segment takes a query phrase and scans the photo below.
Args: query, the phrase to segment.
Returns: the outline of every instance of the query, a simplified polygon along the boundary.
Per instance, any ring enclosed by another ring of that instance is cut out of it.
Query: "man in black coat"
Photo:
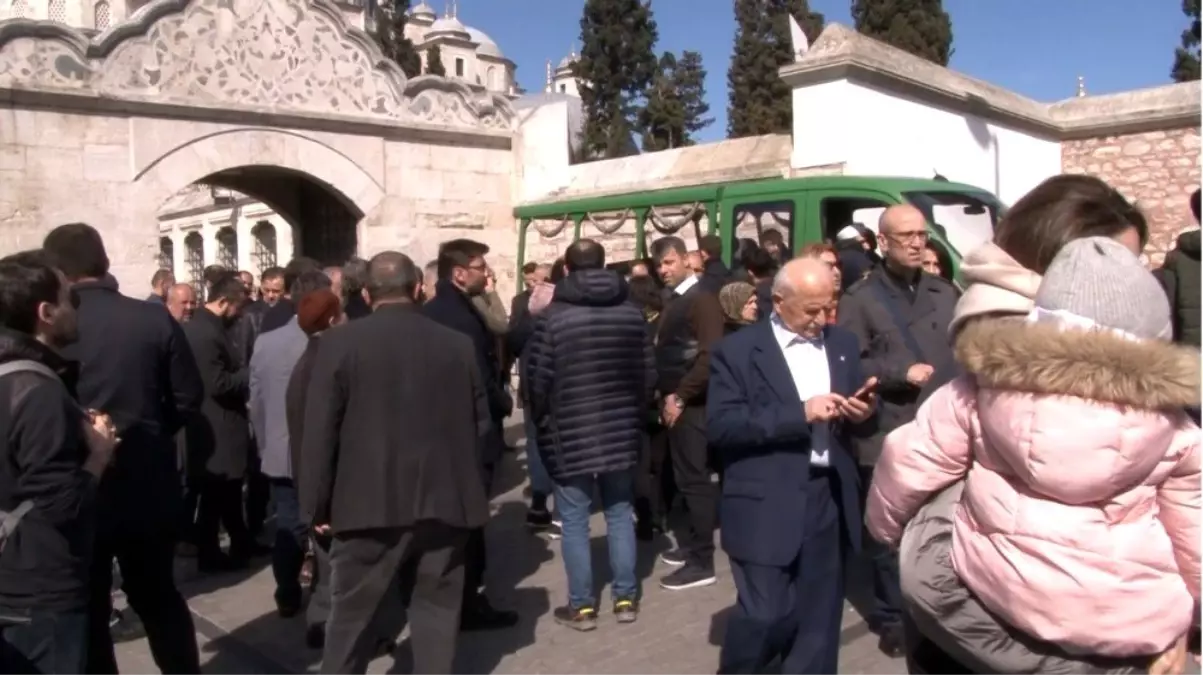
[[[184,329],[205,385],[205,398],[199,415],[195,415],[186,427],[185,438],[190,475],[199,486],[199,504],[195,543],[198,548],[198,566],[203,571],[216,571],[245,566],[256,547],[244,521],[242,502],[242,482],[246,475],[251,446],[247,408],[249,375],[229,339],[229,329],[246,300],[246,292],[236,274],[229,272],[213,281],[207,304],[197,310]],[[230,538],[229,557],[220,552],[219,525],[224,527]]]
[[[7,440],[0,447],[0,509],[20,519],[4,544],[4,555],[0,557],[0,617],[0,672],[85,673],[88,639],[89,573],[96,516],[96,486],[114,446],[110,441],[90,450],[88,417],[74,399],[75,369],[58,351],[77,337],[76,317],[68,281],[47,263],[46,256],[36,250],[0,259],[0,372],[0,435]]]
[[[57,227],[47,235],[43,247],[71,283],[78,298],[78,341],[62,353],[79,363],[78,397],[82,406],[108,413],[116,425],[122,444],[99,487],[98,521],[90,583],[88,668],[89,673],[115,673],[117,667],[110,634],[112,565],[115,556],[124,573],[123,588],[133,609],[146,625],[154,661],[163,672],[199,673],[199,658],[191,614],[173,579],[173,563],[182,493],[177,471],[174,435],[200,407],[204,391],[196,363],[180,327],[163,307],[121,295],[105,278],[110,264],[101,237],[92,227],[78,223]]]
[[[487,282],[488,266],[484,257],[490,249],[485,245],[468,239],[458,239],[444,243],[440,248],[438,259],[438,279],[435,297],[421,308],[426,316],[470,338],[473,346],[473,355],[479,371],[492,424],[481,457],[481,471],[486,492],[491,490],[494,469],[505,445],[502,433],[504,420],[512,410],[512,400],[503,387],[497,339],[471,301],[471,297],[483,293]],[[461,622],[465,630],[503,628],[517,624],[517,613],[495,610],[480,589],[483,584],[486,559],[484,536],[482,529],[473,533],[468,548]]]
[[[613,578],[614,616],[622,623],[634,622],[638,612],[638,587],[634,515],[635,469],[642,446],[646,414],[656,377],[652,345],[641,309],[627,302],[627,285],[616,271],[606,270],[603,246],[587,238],[571,244],[565,255],[569,274],[556,288],[552,303],[537,319],[527,350],[531,410],[538,430],[537,448],[554,483],[555,504],[562,520],[562,548],[568,580],[568,604],[554,610],[558,622],[582,631],[596,627],[597,608],[590,559],[589,521],[593,493],[599,491],[605,515]]]
[[[298,257],[291,260],[284,269],[284,284],[285,294],[276,301],[266,312],[260,327],[260,334],[279,328],[287,324],[295,315],[296,311],[294,302],[300,298],[293,300],[289,290],[301,274],[312,271],[321,271],[322,267],[317,261],[306,257]]]
[[[879,411],[867,424],[859,426],[850,439],[854,455],[860,465],[862,489],[866,495],[886,435],[912,420],[927,397],[960,373],[947,335],[958,299],[955,287],[945,279],[922,271],[922,254],[928,239],[928,223],[925,215],[912,205],[895,205],[886,209],[879,220],[879,244],[884,255],[883,263],[872,268],[866,277],[850,284],[839,301],[838,324],[857,336],[864,375],[878,378]],[[866,541],[865,550],[873,562],[875,607],[865,618],[870,628],[881,636],[880,647],[888,654],[899,655],[903,650],[903,610],[896,553],[872,541]]]
[[[722,261],[722,239],[716,235],[705,235],[698,240],[698,251],[702,259],[702,271],[699,281],[702,288],[717,295],[721,288],[732,280],[731,272]]]
[[[367,292],[374,311],[370,316],[326,331],[320,341],[306,397],[300,497],[302,513],[310,516],[318,534],[333,534],[330,552],[333,606],[328,623],[322,673],[364,672],[373,653],[375,617],[396,579],[409,606],[415,673],[450,673],[455,653],[464,575],[464,554],[471,532],[482,527],[489,517],[488,497],[478,474],[478,452],[491,424],[470,339],[423,316],[416,304],[421,293],[421,273],[406,255],[385,251],[370,261]]]

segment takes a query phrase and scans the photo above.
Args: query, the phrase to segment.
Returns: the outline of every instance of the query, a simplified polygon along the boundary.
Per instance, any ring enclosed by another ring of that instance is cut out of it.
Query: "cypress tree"
[[[1181,36],[1180,46],[1176,47],[1174,62],[1171,75],[1175,82],[1184,82],[1200,79],[1200,0],[1183,0],[1183,12],[1190,20],[1190,24]]]
[[[677,62],[674,72],[674,85],[682,110],[683,125],[682,145],[695,145],[694,135],[713,123],[714,119],[707,116],[710,108],[706,100],[705,80],[707,73],[703,65],[702,56],[699,52],[684,50]]]
[[[446,77],[446,70],[441,60],[441,48],[437,44],[431,46],[427,52],[426,70],[427,74]]]
[[[581,84],[580,91],[585,118],[582,133],[583,150],[587,157],[595,159],[625,156],[637,152],[632,133],[638,125],[638,113],[648,89],[657,71],[658,61],[653,50],[658,37],[658,30],[649,5],[642,0],[586,0],[580,22],[582,50],[573,67],[574,74]]]
[[[807,0],[735,0],[736,31],[734,51],[728,73],[729,102],[728,111],[728,137],[733,138],[778,133],[789,133],[792,128],[792,91],[778,76],[778,69],[794,60],[788,15],[793,14],[811,43],[817,39],[823,28],[824,18],[821,13],[811,12]]]
[[[421,73],[421,59],[412,41],[406,37],[404,32],[410,8],[410,0],[394,0],[389,6],[377,5],[373,36],[385,56],[395,62],[408,77],[415,77]]]
[[[857,31],[942,66],[947,66],[953,53],[953,37],[950,17],[943,7],[942,0],[853,0],[851,13]]]
[[[656,151],[686,146],[695,144],[694,134],[712,123],[714,119],[705,117],[710,108],[705,100],[705,90],[704,81],[706,73],[699,52],[684,51],[679,60],[670,52],[665,52],[660,58],[657,69],[646,96],[646,104],[639,112],[638,119],[643,151]]]

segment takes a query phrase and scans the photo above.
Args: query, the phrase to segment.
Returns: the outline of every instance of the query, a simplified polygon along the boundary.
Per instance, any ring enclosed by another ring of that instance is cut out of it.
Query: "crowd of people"
[[[416,672],[451,672],[460,632],[514,627],[520,617],[488,599],[486,538],[494,473],[507,451],[505,421],[522,410],[531,496],[526,518],[530,530],[559,540],[567,587],[553,620],[576,631],[594,630],[605,613],[594,590],[589,517],[600,498],[612,574],[609,614],[619,623],[636,623],[642,608],[636,545],[676,528],[674,548],[659,555],[662,589],[684,592],[716,583],[716,533],[738,595],[724,627],[719,672],[833,673],[838,670],[846,559],[861,554],[872,564],[873,602],[865,617],[883,652],[906,659],[909,672],[1181,672],[1199,604],[1199,231],[1186,232],[1160,269],[1150,272],[1138,258],[1150,235],[1141,211],[1098,179],[1060,175],[1042,183],[1002,215],[991,242],[965,256],[954,284],[954,263],[914,205],[890,206],[873,229],[857,222],[795,251],[779,229],[737,241],[731,267],[724,264],[722,238],[703,235],[694,251],[675,235],[652,240],[648,259],[609,265],[602,243],[581,238],[550,264],[528,263],[508,311],[498,294],[487,245],[467,239],[448,240],[425,268],[393,251],[330,268],[303,257],[259,275],[211,266],[196,287],[160,269],[146,301],[119,292],[99,233],[83,223],[55,227],[39,249],[0,258],[0,431],[8,438],[0,472],[0,671],[117,673],[112,628],[114,569],[162,672],[200,673],[195,627],[172,573],[176,556],[194,556],[201,574],[225,573],[270,554],[279,616],[305,615],[307,646],[322,650],[322,672],[359,672],[394,643],[400,609],[407,611]]]

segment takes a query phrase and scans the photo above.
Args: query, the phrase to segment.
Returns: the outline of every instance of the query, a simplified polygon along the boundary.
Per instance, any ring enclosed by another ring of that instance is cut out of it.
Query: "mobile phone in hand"
[[[854,394],[853,397],[862,401],[868,402],[870,397],[876,393],[878,389],[879,383],[877,379],[872,379]]]

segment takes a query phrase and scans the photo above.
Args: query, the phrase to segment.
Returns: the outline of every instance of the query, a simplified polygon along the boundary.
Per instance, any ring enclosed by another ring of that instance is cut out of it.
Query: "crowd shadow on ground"
[[[844,597],[860,617],[869,616],[874,604],[874,594],[871,562],[864,556],[849,556],[845,561],[845,586]],[[728,619],[735,607],[735,603],[717,612],[712,616],[708,638],[710,644],[721,647]],[[840,636],[841,645],[847,645],[870,632],[868,625],[862,620],[843,627]]]

